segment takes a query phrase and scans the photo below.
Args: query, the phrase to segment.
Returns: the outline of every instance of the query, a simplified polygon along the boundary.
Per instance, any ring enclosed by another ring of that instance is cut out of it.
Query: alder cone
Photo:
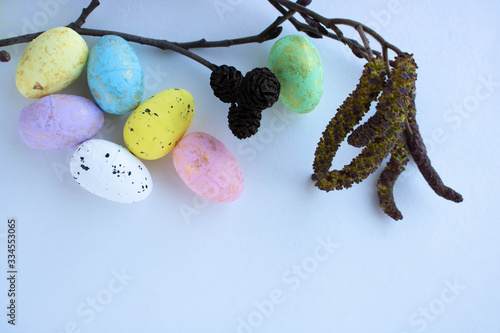
[[[228,103],[232,103],[236,102],[238,94],[239,89],[243,80],[243,76],[241,72],[232,66],[225,65],[221,65],[214,70],[211,75],[210,80],[210,85],[213,90],[215,96],[219,98],[223,102]]]
[[[10,61],[11,57],[9,53],[6,51],[2,50],[1,52],[0,50],[0,62],[6,62]]]
[[[255,68],[246,74],[240,88],[240,93],[238,97],[238,103],[252,109],[259,110],[263,110],[272,106],[279,98],[281,86],[275,75],[266,67]]]
[[[262,111],[249,108],[244,105],[238,105],[233,103],[229,109],[228,117],[229,127],[232,132],[236,137],[240,139],[244,139],[252,136],[257,133],[260,126],[260,122],[262,117]]]

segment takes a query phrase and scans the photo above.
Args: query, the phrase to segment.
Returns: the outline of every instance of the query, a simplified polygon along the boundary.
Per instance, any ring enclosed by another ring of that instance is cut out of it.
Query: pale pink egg
[[[214,137],[208,134],[200,132],[195,132],[187,135],[182,138],[175,147],[173,153],[173,160],[174,166],[177,172],[186,185],[192,190],[203,197],[216,202],[231,202],[237,199],[241,196],[244,185],[242,171],[234,157],[224,144]]]

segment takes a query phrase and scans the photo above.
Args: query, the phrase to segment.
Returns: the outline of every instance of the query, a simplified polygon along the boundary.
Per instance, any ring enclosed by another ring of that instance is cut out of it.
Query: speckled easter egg
[[[20,114],[18,124],[19,133],[26,144],[31,147],[42,150],[57,150],[73,147],[95,136],[100,130],[104,123],[104,118],[102,110],[93,102],[83,97],[70,95],[56,94],[43,97],[23,109]]]
[[[141,201],[147,198],[151,192],[153,186],[151,177],[149,172],[145,165],[125,148],[112,142],[99,139],[93,139],[83,143],[76,149],[71,158],[70,163],[70,169],[73,177],[78,184],[85,189],[93,194],[111,201],[122,203],[132,203]]]
[[[281,38],[275,42],[270,52],[268,66],[271,71],[276,75],[281,85],[280,98],[285,105],[294,112],[302,114],[312,111],[320,101],[323,90],[323,68],[321,59],[317,50],[310,40],[302,36],[292,35]]]
[[[72,29],[65,27],[58,27],[46,31],[29,43],[18,64],[15,78],[18,90],[25,96],[31,98],[38,98],[59,92],[67,87],[77,79],[81,73],[87,60],[88,54],[88,48],[86,43],[82,37]]]
[[[144,74],[138,58],[135,52],[126,40],[118,36],[108,35],[98,39],[89,54],[87,74],[89,87],[94,98],[103,111],[113,114],[124,114],[132,111],[141,103],[144,92]]]
[[[129,117],[124,127],[124,141],[129,150],[135,155],[140,158],[150,160],[161,158],[170,152],[185,133],[189,127],[193,118],[195,107],[193,98],[190,93],[185,90],[179,89],[169,89],[156,94],[141,104]]]
[[[173,153],[173,160],[174,166],[177,172],[186,185],[192,190],[203,197],[216,202],[231,202],[237,199],[241,196],[243,190],[244,184],[242,172],[237,162],[234,157],[224,144],[214,137],[208,134],[199,132],[194,132],[183,137],[176,146]]]

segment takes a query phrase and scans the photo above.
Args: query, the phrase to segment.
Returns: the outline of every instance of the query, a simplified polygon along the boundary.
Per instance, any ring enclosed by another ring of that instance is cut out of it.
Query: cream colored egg
[[[82,37],[72,29],[65,27],[58,27],[46,31],[39,36],[30,43],[23,54],[18,64],[16,74],[16,85],[21,94],[29,98],[40,98],[52,94],[57,93],[67,87],[77,79],[81,73],[87,60],[88,54],[88,48],[86,43]]]

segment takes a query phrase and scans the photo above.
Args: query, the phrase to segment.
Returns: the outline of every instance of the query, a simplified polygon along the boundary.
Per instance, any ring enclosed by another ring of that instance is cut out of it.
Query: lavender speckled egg
[[[153,186],[151,177],[149,172],[145,165],[125,148],[119,145],[109,141],[98,139],[93,139],[83,143],[75,150],[70,161],[70,169],[73,177],[78,184],[91,193],[108,200],[120,203],[132,203],[141,201],[147,198],[151,192]]]
[[[241,196],[244,185],[242,171],[234,157],[224,144],[214,137],[208,134],[199,132],[194,132],[183,137],[174,148],[173,157],[174,167],[181,178],[190,189],[203,197],[216,202],[231,202],[237,199]]]
[[[83,97],[70,95],[56,94],[43,97],[23,109],[20,114],[18,124],[19,133],[26,144],[33,148],[43,150],[59,150],[74,147],[83,142],[90,139],[98,133],[104,124],[104,116],[102,110],[93,102]]]

